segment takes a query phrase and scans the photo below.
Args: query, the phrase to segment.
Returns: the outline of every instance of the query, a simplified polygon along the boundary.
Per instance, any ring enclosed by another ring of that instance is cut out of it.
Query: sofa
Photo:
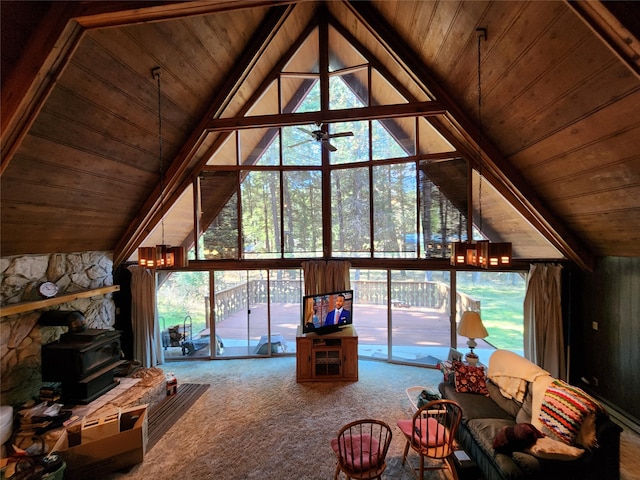
[[[619,479],[619,447],[621,428],[613,422],[600,404],[581,390],[553,377],[549,373],[514,353],[506,350],[498,350],[492,354],[488,366],[472,366],[456,361],[439,386],[441,397],[459,402],[463,411],[463,418],[456,434],[457,443],[477,465],[485,480],[554,479]]]

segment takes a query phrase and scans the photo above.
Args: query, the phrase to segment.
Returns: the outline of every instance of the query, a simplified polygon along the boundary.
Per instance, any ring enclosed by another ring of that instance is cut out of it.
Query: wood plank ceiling
[[[527,229],[517,231],[505,221],[502,237],[520,247],[520,258],[553,258],[554,251],[588,269],[594,256],[640,256],[640,51],[637,19],[640,15],[636,2],[490,2],[468,1],[281,2],[220,0],[200,2],[2,2],[2,100],[1,256],[114,249],[117,262],[126,258],[152,233],[162,217],[157,134],[157,88],[151,69],[161,67],[163,112],[163,164],[168,166],[163,197],[166,203],[190,207],[190,185],[223,134],[205,129],[239,121],[248,101],[307,27],[325,9],[344,31],[375,57],[416,99],[425,100],[427,91],[447,113],[439,125],[448,132],[448,139],[461,151],[474,152],[477,135],[476,28],[486,26],[488,34],[483,53],[483,172],[496,191],[513,203]],[[166,234],[171,244],[184,243],[184,230],[191,228],[177,206],[173,214],[183,225]]]

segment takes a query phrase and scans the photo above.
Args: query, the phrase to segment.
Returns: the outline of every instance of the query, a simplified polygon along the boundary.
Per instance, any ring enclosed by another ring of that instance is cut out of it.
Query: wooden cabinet
[[[298,382],[315,381],[358,381],[358,339],[357,334],[353,326],[347,326],[338,332],[324,335],[318,335],[314,333],[302,334],[299,326],[296,340],[296,378]]]

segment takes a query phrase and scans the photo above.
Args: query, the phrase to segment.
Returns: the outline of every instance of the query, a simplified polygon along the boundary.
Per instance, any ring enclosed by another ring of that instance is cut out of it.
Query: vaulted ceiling
[[[482,171],[496,195],[513,205],[510,213],[494,207],[494,223],[504,239],[520,248],[520,258],[567,258],[589,269],[595,256],[640,256],[640,83],[639,8],[635,2],[329,1],[280,2],[276,1],[222,0],[195,2],[2,2],[2,100],[1,256],[92,250],[114,250],[116,262],[126,259],[149,237],[157,234],[157,226],[170,204],[175,206],[166,217],[168,241],[175,245],[185,243],[185,233],[194,227],[189,215],[191,184],[230,130],[250,126],[285,125],[343,120],[354,112],[317,113],[300,118],[296,114],[245,116],[248,105],[272,78],[274,69],[319,18],[325,18],[372,57],[381,71],[389,72],[413,100],[408,104],[364,109],[358,116],[376,118],[410,112],[437,116],[434,124],[459,152],[475,152],[477,138],[482,138]],[[483,52],[482,134],[477,133],[476,28],[488,29]],[[165,182],[159,182],[156,81],[151,72],[158,66],[162,73],[163,164],[167,165]],[[491,193],[485,199],[491,210]]]

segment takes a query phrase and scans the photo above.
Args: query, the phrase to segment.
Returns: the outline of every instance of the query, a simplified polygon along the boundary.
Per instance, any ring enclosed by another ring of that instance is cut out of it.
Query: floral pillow
[[[487,387],[484,367],[480,366],[467,365],[461,362],[453,362],[454,373],[455,377],[455,384],[456,392],[463,393],[474,393],[489,396],[489,392]]]

